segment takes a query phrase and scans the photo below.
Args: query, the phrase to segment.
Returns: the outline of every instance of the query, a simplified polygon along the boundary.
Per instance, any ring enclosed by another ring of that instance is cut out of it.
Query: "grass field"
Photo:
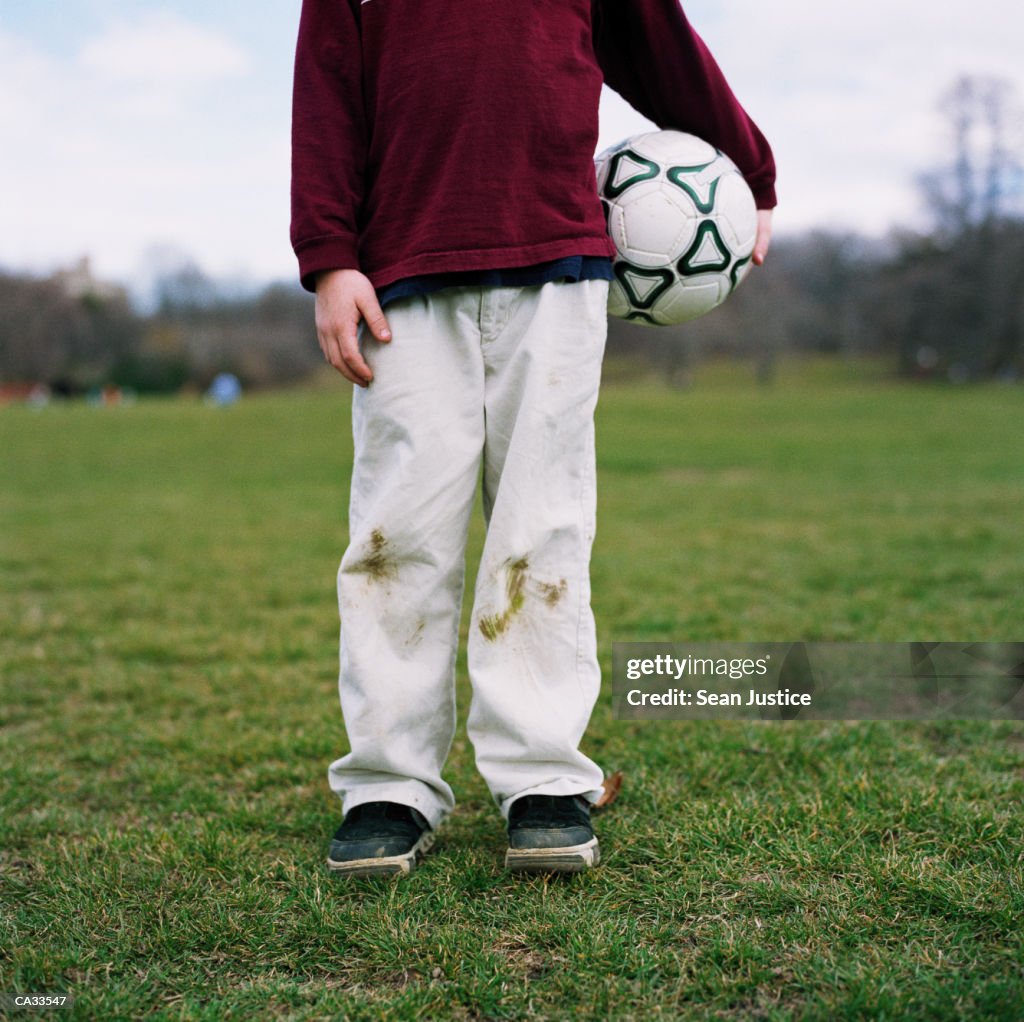
[[[578,879],[513,879],[501,871],[504,837],[461,726],[447,770],[460,802],[425,865],[406,881],[333,881],[322,863],[339,808],[326,786],[326,764],[345,749],[336,695],[335,569],[343,547],[350,444],[346,388],[337,385],[249,398],[227,410],[184,401],[144,401],[127,408],[0,408],[0,660],[3,672],[2,991],[73,991],[76,1018],[255,1019],[1019,1019],[1023,1016],[1024,728],[1018,723],[617,723],[606,690],[583,748],[627,780],[618,803],[598,820],[605,864]],[[639,380],[606,387],[598,414],[600,510],[592,578],[604,666],[614,640],[1020,640],[1024,605],[1024,392],[1014,387],[920,387],[874,379],[875,372],[847,364],[791,363],[772,387],[757,387],[743,368],[706,366],[686,392]],[[460,659],[462,721],[468,691]]]

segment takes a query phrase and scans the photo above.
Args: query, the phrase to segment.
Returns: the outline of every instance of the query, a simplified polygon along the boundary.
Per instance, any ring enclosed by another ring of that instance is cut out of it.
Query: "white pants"
[[[389,344],[363,343],[363,353],[375,376],[368,389],[356,388],[352,407],[355,456],[349,516],[350,542],[337,573],[341,629],[339,696],[351,750],[329,766],[329,784],[342,797],[344,813],[363,802],[385,800],[415,806],[435,827],[454,805],[453,792],[441,775],[455,729],[455,671],[468,525],[481,470],[487,531],[475,592],[467,653],[472,695],[467,725],[479,770],[505,817],[512,800],[526,793],[599,795],[603,771],[577,749],[601,687],[590,595],[589,562],[595,527],[594,416],[606,333],[607,282],[585,281],[518,288],[457,288],[397,301],[386,311],[394,340]]]

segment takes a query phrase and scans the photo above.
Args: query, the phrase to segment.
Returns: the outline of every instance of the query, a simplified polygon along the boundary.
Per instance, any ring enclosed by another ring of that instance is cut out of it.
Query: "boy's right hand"
[[[359,386],[365,387],[373,378],[372,372],[360,353],[358,342],[358,324],[363,319],[369,332],[379,342],[386,343],[391,340],[391,334],[371,283],[365,275],[354,269],[321,271],[316,280],[316,327],[319,344],[327,361],[347,379]]]

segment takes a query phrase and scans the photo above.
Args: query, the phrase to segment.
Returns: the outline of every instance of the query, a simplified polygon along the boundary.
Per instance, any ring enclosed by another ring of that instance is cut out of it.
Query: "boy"
[[[691,131],[725,151],[744,172],[762,212],[754,262],[765,259],[774,194],[774,164],[769,146],[739,105],[675,0],[304,0],[296,55],[293,124],[292,238],[305,288],[316,292],[316,328],[326,359],[352,383],[355,457],[349,513],[350,541],[337,574],[341,629],[339,692],[351,751],[329,766],[329,785],[342,797],[344,818],[330,846],[329,869],[349,875],[410,871],[455,801],[441,774],[455,727],[454,678],[468,520],[481,473],[487,533],[475,590],[468,653],[473,695],[467,724],[479,769],[509,826],[508,869],[580,871],[600,860],[588,808],[601,795],[602,770],[578,749],[601,684],[588,582],[595,509],[593,422],[606,329],[606,301],[612,251],[596,190],[593,164],[602,80],[659,126]]]

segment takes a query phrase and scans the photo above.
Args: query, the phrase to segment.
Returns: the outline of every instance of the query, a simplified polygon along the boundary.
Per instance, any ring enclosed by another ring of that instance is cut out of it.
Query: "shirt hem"
[[[482,249],[464,249],[430,253],[422,253],[383,267],[363,270],[375,288],[380,289],[401,279],[424,274],[517,268],[569,256],[614,256],[615,250],[610,238],[585,236],[565,239],[528,246],[517,246]]]
[[[403,298],[428,296],[440,291],[461,287],[504,287],[521,288],[538,286],[557,281],[574,282],[599,279],[610,281],[614,278],[611,258],[603,256],[583,256],[579,254],[523,267],[421,275],[403,278],[378,290],[378,300],[382,308]]]

